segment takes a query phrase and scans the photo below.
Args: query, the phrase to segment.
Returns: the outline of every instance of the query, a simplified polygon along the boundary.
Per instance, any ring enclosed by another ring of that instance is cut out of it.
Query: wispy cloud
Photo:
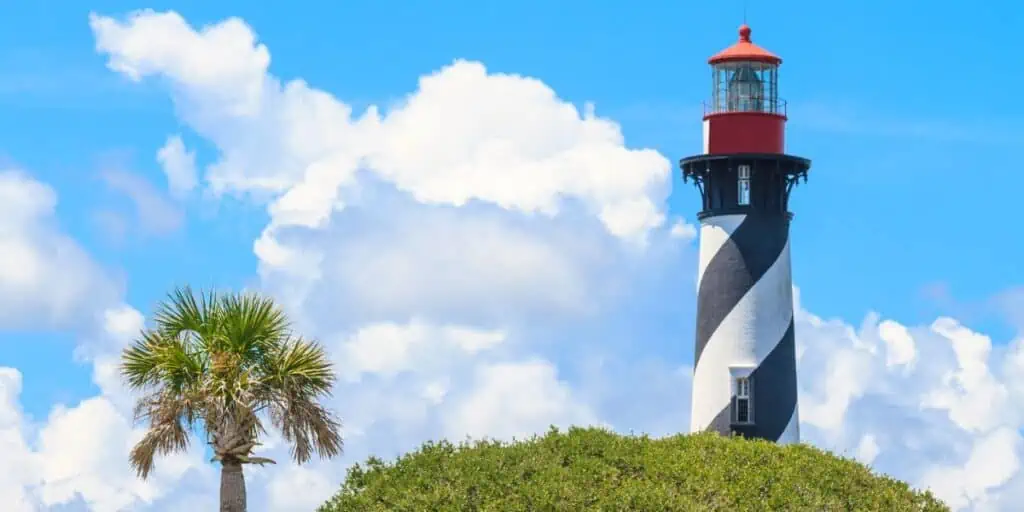
[[[145,234],[164,235],[177,231],[183,224],[183,212],[161,191],[140,175],[117,169],[101,171],[100,178],[110,189],[123,195],[129,199],[140,229]],[[98,218],[103,219],[102,225],[113,228],[112,235],[123,234],[127,231],[125,219],[115,212],[104,210]]]
[[[1024,336],[1024,286],[1017,286],[1005,290],[994,297],[991,302],[1008,323],[1016,329],[1020,335]]]
[[[0,51],[0,69],[5,70],[0,76],[0,102],[25,107],[44,106],[50,108],[101,109],[107,111],[127,106],[152,109],[151,90],[128,85],[128,80],[108,74],[102,67],[91,60],[83,60],[51,50],[32,48],[16,48]]]
[[[970,300],[958,299],[948,283],[939,281],[927,284],[919,290],[919,296],[943,315],[955,316],[963,321],[973,323],[977,322],[996,321],[1006,325],[1015,330],[1017,336],[1024,336],[1024,286],[1010,286],[981,299]]]

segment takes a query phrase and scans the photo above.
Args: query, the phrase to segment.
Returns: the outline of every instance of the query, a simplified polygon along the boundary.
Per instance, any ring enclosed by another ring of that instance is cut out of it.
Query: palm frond
[[[281,432],[283,437],[291,446],[291,455],[296,463],[302,464],[310,460],[312,453],[316,452],[320,458],[331,458],[341,453],[343,449],[343,442],[340,432],[341,424],[332,413],[316,402],[302,397],[281,397],[268,409],[273,423]]]
[[[323,347],[319,343],[299,338],[292,338],[283,342],[262,361],[261,370],[264,376],[264,380],[269,386],[282,389],[295,388],[315,396],[329,396],[336,377],[333,366]]]
[[[205,369],[205,362],[201,353],[193,349],[180,338],[169,338],[154,330],[143,331],[138,340],[123,350],[120,371],[131,388],[138,389],[155,386],[169,386],[182,391],[200,378]]]
[[[266,352],[288,338],[290,325],[284,312],[271,298],[253,293],[224,295],[220,299],[220,307],[223,312],[222,324],[224,337],[231,343],[226,349],[233,353],[246,356],[247,360],[255,362],[262,358]]]
[[[196,332],[200,338],[208,339],[215,336],[219,304],[220,300],[219,295],[215,291],[199,292],[198,297],[188,285],[174,290],[168,294],[167,299],[159,304],[153,315],[154,322],[160,332],[166,337],[177,338],[184,332]]]
[[[341,424],[330,412],[319,404],[320,399],[330,395],[332,386],[336,379],[331,362],[321,344],[295,337],[281,344],[265,358],[261,367],[263,378],[258,389],[260,400],[268,412],[272,422],[291,445],[292,456],[296,462],[303,463],[309,460],[314,451],[323,459],[332,457],[342,452]]]
[[[191,429],[204,417],[204,413],[210,406],[209,402],[202,389],[192,389],[179,393],[167,388],[163,388],[150,393],[137,400],[134,409],[134,418],[136,422],[147,422],[151,425],[159,425],[171,421],[181,422],[186,428]]]
[[[121,373],[131,388],[138,389],[159,384],[161,375],[160,368],[162,363],[161,348],[162,340],[158,334],[152,331],[144,331],[139,338],[130,346],[125,348],[122,353],[121,366]]]
[[[193,405],[178,399],[172,395],[155,393],[136,404],[136,419],[148,419],[150,424],[146,434],[133,448],[129,456],[130,464],[139,476],[144,479],[149,475],[153,468],[155,456],[168,454],[186,450],[189,444],[189,434],[196,415]]]

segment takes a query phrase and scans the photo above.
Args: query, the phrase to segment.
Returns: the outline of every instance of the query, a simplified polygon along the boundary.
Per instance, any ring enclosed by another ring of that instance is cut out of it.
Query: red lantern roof
[[[721,51],[709,59],[709,64],[714,64],[726,62],[745,61],[751,61],[768,63],[777,65],[782,63],[781,58],[766,50],[752,43],[750,38],[751,30],[748,25],[744,24],[739,29],[739,41],[733,45]]]

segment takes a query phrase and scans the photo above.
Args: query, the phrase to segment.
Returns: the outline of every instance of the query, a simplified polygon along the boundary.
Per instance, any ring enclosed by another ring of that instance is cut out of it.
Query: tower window
[[[738,205],[750,205],[750,165],[738,165]]]
[[[736,388],[735,417],[737,423],[752,423],[752,418],[750,381],[748,377],[736,378]]]

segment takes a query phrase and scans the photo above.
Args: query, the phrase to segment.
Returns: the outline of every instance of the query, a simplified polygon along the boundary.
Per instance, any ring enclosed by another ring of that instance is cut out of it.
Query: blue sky
[[[695,223],[698,193],[679,179],[675,161],[700,151],[700,103],[709,94],[706,58],[735,41],[742,2],[544,2],[294,2],[288,6],[254,2],[75,3],[42,0],[5,6],[0,17],[0,166],[53,189],[56,211],[17,229],[49,260],[48,279],[0,285],[9,314],[0,316],[0,366],[16,369],[22,380],[15,398],[26,452],[42,458],[58,403],[75,412],[104,399],[120,412],[126,396],[104,387],[101,368],[119,346],[104,314],[133,308],[143,315],[174,285],[262,289],[281,298],[303,327],[336,348],[352,377],[342,409],[359,425],[391,425],[350,453],[396,452],[432,436],[459,433],[505,435],[553,422],[604,422],[618,429],[669,432],[686,428],[692,348],[695,239],[668,235],[674,222]],[[789,102],[788,152],[813,159],[809,183],[793,199],[793,262],[809,356],[801,368],[802,397],[835,392],[836,379],[849,378],[848,422],[834,428],[808,420],[809,441],[848,454],[875,443],[878,467],[922,486],[954,481],[986,442],[1003,440],[1019,452],[1019,410],[980,426],[964,426],[942,375],[968,372],[964,354],[980,354],[985,375],[962,376],[956,403],[1014,398],[1014,357],[1024,318],[1017,197],[1024,184],[1012,156],[1024,140],[1024,106],[1013,93],[1024,72],[1012,62],[1024,10],[1013,1],[847,4],[797,1],[748,3],[754,41],[783,57],[779,94]],[[180,496],[207,496],[194,475],[168,477],[153,498],[127,478],[114,504],[90,481],[51,490],[55,477],[44,472],[24,485],[27,507],[116,510],[117,504],[168,511]],[[459,416],[489,383],[516,382],[510,367],[563,387],[566,403],[516,406],[529,418],[522,430],[491,432],[486,421]],[[338,191],[326,221],[310,227],[289,217],[315,201],[273,209],[309,168],[342,166],[361,145],[382,145],[358,164],[353,185],[313,186]],[[458,344],[468,329],[506,338],[490,355],[420,375],[381,354],[411,339]],[[571,126],[552,108],[561,101],[595,113],[620,127],[624,143],[587,140],[562,150],[582,158],[622,158],[591,172],[563,169],[541,157]],[[295,105],[313,101],[317,89],[352,109],[351,116],[288,123],[291,101],[272,83],[250,123],[226,110],[233,100],[244,106],[252,68],[285,83],[302,80]],[[472,74],[455,59],[486,65],[487,77],[508,73],[541,81],[557,101],[499,82],[458,113],[459,94],[421,95],[420,78],[437,72],[439,91]],[[640,248],[616,234],[598,210],[633,199],[647,201],[665,217]],[[1024,491],[1016,454],[1003,475],[945,497],[955,506],[1002,506]],[[914,341],[916,367],[891,376],[921,385],[920,402],[911,403],[862,380],[891,370],[894,341],[904,331]],[[447,174],[442,164],[488,161],[475,141],[492,129],[523,154],[508,154],[508,174]],[[176,195],[156,154],[175,135],[194,157],[199,186]],[[900,438],[913,430],[920,406],[945,419],[925,436],[946,449],[902,451]],[[462,401],[371,407],[414,388],[459,387]],[[370,105],[379,110],[386,135],[372,140],[357,126],[332,139],[331,129],[362,118]],[[309,474],[283,470],[280,482],[338,482],[338,468],[326,465]],[[189,34],[234,17],[241,23],[221,38],[190,46]],[[300,261],[274,262],[254,244],[261,236],[298,251]],[[65,461],[73,475],[97,460],[119,461],[116,451]],[[85,284],[58,307],[55,297],[71,271]],[[431,133],[431,112],[466,122]],[[319,137],[331,138],[312,149],[268,142]],[[269,51],[269,70],[258,63],[246,30]],[[150,8],[155,25],[132,24],[129,12]],[[933,323],[945,316],[985,338]],[[864,361],[843,371],[845,351],[855,351]],[[511,112],[488,113],[508,93]],[[284,180],[276,190],[256,184],[258,177]],[[679,411],[663,414],[665,400],[677,403]],[[898,407],[906,421],[884,420]],[[220,190],[212,183],[241,172]],[[117,59],[141,73],[136,82]],[[178,12],[184,25],[161,14]],[[638,379],[637,387],[611,385]]]

